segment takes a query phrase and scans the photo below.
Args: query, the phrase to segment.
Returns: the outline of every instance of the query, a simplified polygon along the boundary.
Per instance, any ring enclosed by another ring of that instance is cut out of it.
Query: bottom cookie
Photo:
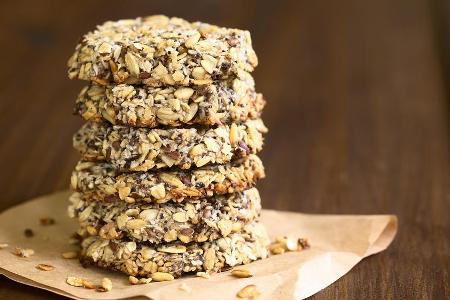
[[[251,262],[268,256],[269,239],[263,225],[255,222],[248,225],[239,233],[234,233],[214,241],[197,244],[167,243],[153,247],[145,243],[137,243],[133,241],[111,240],[106,240],[96,236],[88,237],[82,241],[81,261],[83,265],[95,265],[107,269],[120,271],[130,275],[142,277],[151,277],[151,274],[158,272],[168,273],[177,278],[184,273],[189,273],[202,271],[217,272],[234,266]]]

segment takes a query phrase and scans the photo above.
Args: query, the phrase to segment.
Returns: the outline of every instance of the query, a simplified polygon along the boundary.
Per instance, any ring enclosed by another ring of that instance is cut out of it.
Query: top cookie
[[[95,30],[84,35],[68,62],[68,78],[75,79],[89,80],[105,85],[110,82],[134,84],[142,84],[151,86],[174,85],[198,85],[211,84],[213,80],[245,76],[246,72],[251,72],[257,65],[257,57],[252,47],[250,33],[243,30],[225,28],[198,22],[191,23],[182,19],[158,15],[141,18],[106,22]]]

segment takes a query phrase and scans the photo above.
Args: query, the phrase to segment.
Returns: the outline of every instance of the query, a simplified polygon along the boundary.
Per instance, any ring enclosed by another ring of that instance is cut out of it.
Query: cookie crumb
[[[77,277],[69,276],[66,279],[66,283],[72,286],[78,287],[82,287],[83,285],[83,279]]]
[[[53,218],[49,217],[42,217],[41,219],[40,217],[40,221],[39,219],[41,225],[46,226],[55,224],[55,220]]]
[[[143,284],[147,284],[151,282],[152,280],[152,278],[141,278],[139,279],[134,276],[129,276],[129,283],[133,285]]]
[[[198,277],[205,278],[203,279],[208,279],[210,278],[210,274],[206,272],[197,272],[196,275]]]
[[[14,251],[11,253],[13,254],[20,257],[27,258],[31,256],[35,253],[33,249],[25,249],[18,247],[16,247]]]
[[[303,238],[299,238],[297,244],[298,242],[298,245],[297,250],[300,251],[305,249],[309,249],[310,247],[308,240]]]
[[[310,248],[310,246],[307,240],[308,239],[301,238],[295,239],[281,236],[276,238],[276,240],[269,245],[269,249],[272,254],[276,255],[291,251],[301,251]]]
[[[185,283],[183,283],[178,286],[179,289],[188,293],[192,292],[191,291],[191,288]]]
[[[112,282],[108,277],[107,279],[106,277],[102,279],[101,286],[97,287],[97,291],[102,292],[107,292],[112,290]]]
[[[34,233],[32,229],[27,228],[27,229],[24,230],[24,235],[28,238],[33,237],[34,235]]]
[[[3,249],[8,247],[9,245],[6,243],[1,243],[0,245],[0,249]]]

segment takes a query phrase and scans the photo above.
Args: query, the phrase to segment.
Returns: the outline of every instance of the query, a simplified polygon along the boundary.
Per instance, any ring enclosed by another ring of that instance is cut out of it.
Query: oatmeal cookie
[[[107,123],[88,122],[73,136],[74,148],[80,152],[83,160],[107,161],[120,170],[135,171],[144,171],[169,167],[177,167],[181,169],[188,169],[192,167],[201,167],[208,164],[225,164],[234,159],[242,158],[260,151],[263,144],[263,134],[268,131],[260,118],[239,124],[223,125],[212,128],[208,127],[178,128],[160,129],[136,128],[121,126],[112,126]]]
[[[202,271],[211,272],[217,272],[237,265],[250,263],[255,260],[268,257],[267,247],[269,243],[269,239],[263,225],[258,223],[251,223],[245,227],[241,233],[234,233],[211,242],[184,244],[177,242],[162,244],[155,246],[133,241],[119,240],[121,241],[103,239],[97,236],[86,237],[82,242],[81,261],[84,265],[95,265],[107,269],[119,271],[133,276],[146,277],[152,277],[156,273],[168,273],[177,278],[184,273],[189,273]]]
[[[184,243],[196,242],[197,243],[215,240],[233,233],[240,232],[245,225],[251,223],[259,217],[261,209],[261,201],[257,189],[253,188],[242,192],[178,203],[150,204],[129,204],[122,201],[112,203],[92,201],[82,194],[78,193],[72,194],[68,210],[70,217],[78,219],[80,226],[79,235],[83,236],[92,235],[98,235],[104,239],[121,239],[125,238],[140,242],[144,241],[156,244],[177,241]]]
[[[111,124],[138,127],[148,127],[153,128],[161,125],[176,126],[195,124],[206,125],[217,125],[243,121],[260,117],[265,104],[262,95],[255,92],[253,79],[245,80],[234,79],[225,81],[214,82],[210,85],[183,87],[168,86],[163,88],[123,84],[102,86],[95,84],[91,84],[83,88],[76,101],[75,112],[86,120],[99,122],[108,120]]]
[[[250,32],[243,30],[225,28],[198,22],[191,23],[179,18],[169,18],[165,16],[158,15],[141,18],[114,21],[109,21],[99,26],[95,30],[84,35],[68,62],[68,76],[72,79],[90,80],[102,84],[106,84],[110,82],[147,85],[152,86],[175,85],[182,86],[211,84],[212,80],[234,77],[245,77],[247,72],[252,72],[258,62],[257,57],[252,47]]]
[[[265,176],[263,164],[256,155],[251,155],[224,165],[209,165],[197,169],[148,172],[142,172],[122,173],[109,163],[101,162],[80,161],[72,172],[71,185],[72,190],[80,192],[93,201],[103,201],[107,202],[124,201],[128,203],[143,202],[163,203],[169,201],[179,202],[229,193],[239,192],[254,186],[257,180]]]

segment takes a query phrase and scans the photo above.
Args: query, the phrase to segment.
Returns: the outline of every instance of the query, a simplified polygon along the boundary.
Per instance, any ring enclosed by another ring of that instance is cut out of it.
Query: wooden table
[[[0,152],[2,172],[0,176],[1,210],[36,196],[67,188],[71,171],[78,157],[71,147],[71,135],[83,122],[71,114],[75,96],[84,83],[67,80],[65,64],[80,36],[105,20],[161,13],[251,30],[260,65],[254,73],[258,90],[264,93],[269,102],[263,117],[271,130],[262,156],[269,176],[259,185],[265,207],[314,213],[376,214],[391,213],[398,215],[400,224],[398,237],[387,251],[364,260],[348,274],[312,298],[317,299],[450,299],[450,245],[449,241],[450,181],[449,143],[450,123],[450,19],[450,4],[447,0],[299,1],[67,1],[32,1],[14,0],[0,3],[1,78],[0,93]],[[51,299],[59,297],[44,291],[20,285],[2,277],[0,281],[0,299]]]

